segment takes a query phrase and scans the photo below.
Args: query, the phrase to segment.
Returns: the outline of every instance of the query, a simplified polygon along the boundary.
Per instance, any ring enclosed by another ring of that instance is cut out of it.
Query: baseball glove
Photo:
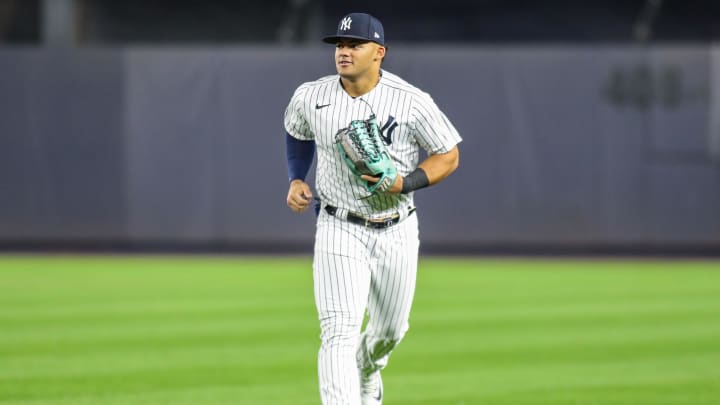
[[[380,135],[380,130],[374,114],[368,120],[353,120],[348,127],[341,129],[335,136],[335,144],[345,163],[356,176],[367,175],[380,178],[378,182],[374,184],[363,180],[367,190],[371,193],[388,191],[393,185],[398,175],[396,167],[385,147]]]

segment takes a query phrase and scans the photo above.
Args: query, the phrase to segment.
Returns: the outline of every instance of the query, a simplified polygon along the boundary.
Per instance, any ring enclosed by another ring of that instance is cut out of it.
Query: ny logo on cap
[[[352,20],[350,17],[345,17],[341,22],[341,24],[340,29],[344,31],[349,30],[351,26]]]

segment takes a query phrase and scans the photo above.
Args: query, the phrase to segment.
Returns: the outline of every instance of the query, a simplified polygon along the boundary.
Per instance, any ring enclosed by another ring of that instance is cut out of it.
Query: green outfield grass
[[[0,256],[0,404],[319,404],[316,371],[316,354],[319,342],[309,258],[267,259],[239,257],[86,257],[52,256],[30,258]],[[386,405],[451,404],[563,405],[568,404],[720,404],[720,262],[676,261],[485,260],[421,258],[417,292],[409,332],[384,373]]]

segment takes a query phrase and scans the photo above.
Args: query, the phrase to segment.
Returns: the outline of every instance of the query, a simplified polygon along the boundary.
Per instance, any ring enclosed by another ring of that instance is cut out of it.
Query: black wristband
[[[406,194],[418,189],[420,189],[429,186],[429,180],[426,173],[423,169],[418,167],[412,172],[403,178],[403,182],[401,194]]]

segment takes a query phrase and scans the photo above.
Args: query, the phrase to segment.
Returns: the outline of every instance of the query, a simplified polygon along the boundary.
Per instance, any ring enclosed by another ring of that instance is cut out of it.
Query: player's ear
[[[376,50],[376,55],[374,59],[375,61],[380,60],[382,60],[384,57],[386,52],[386,48],[383,46],[381,46],[379,45]]]

